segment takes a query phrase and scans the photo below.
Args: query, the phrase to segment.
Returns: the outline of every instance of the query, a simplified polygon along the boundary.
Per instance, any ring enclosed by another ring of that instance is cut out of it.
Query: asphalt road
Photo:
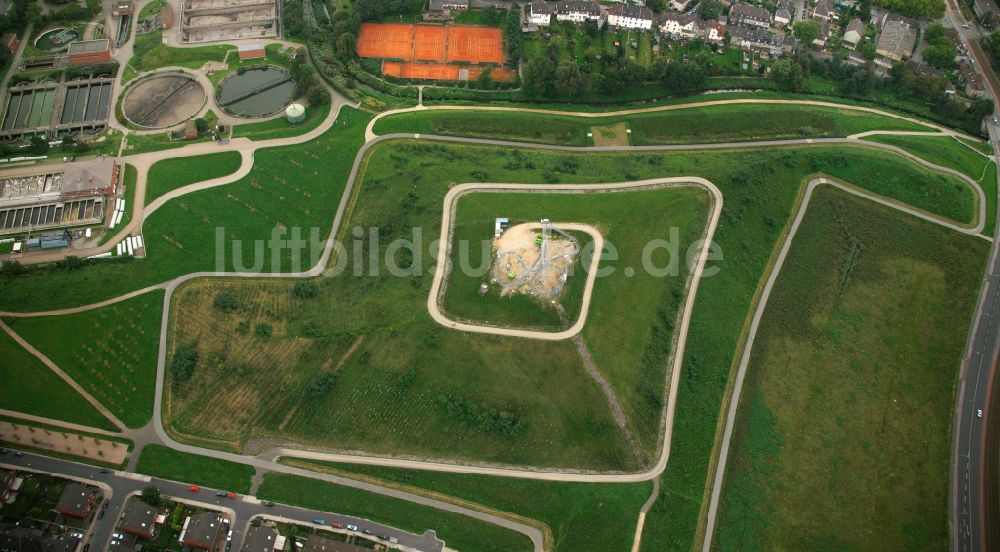
[[[986,430],[989,419],[989,393],[995,372],[997,353],[1000,348],[1000,256],[998,252],[999,243],[994,241],[971,332],[961,373],[957,396],[953,435],[953,452],[951,489],[953,551],[962,552],[976,552],[988,550],[984,528],[984,487],[987,482],[985,457]],[[995,124],[988,125],[994,150],[1000,153],[1000,136]]]
[[[998,521],[986,517],[986,484],[996,485],[998,465],[993,464],[991,473],[987,474],[987,431],[990,421],[991,388],[995,385],[997,354],[1000,349],[1000,277],[1000,243],[994,241],[971,331],[961,372],[956,402],[953,433],[953,449],[950,498],[952,549],[957,552],[975,552],[997,549],[1000,536],[996,533]],[[974,25],[964,28],[967,23],[957,6],[957,0],[948,0],[947,16],[952,22],[967,50],[985,74],[984,84],[995,102],[1000,98],[993,84],[992,70],[977,43],[981,31]],[[996,123],[987,125],[994,152],[1000,155],[1000,135]],[[994,503],[993,516],[998,514]],[[1000,230],[1000,215],[996,229]],[[1000,423],[994,416],[993,424]],[[991,495],[996,498],[996,488]]]
[[[399,544],[419,551],[440,552],[444,545],[431,530],[422,535],[416,535],[363,519],[333,513],[310,510],[275,503],[274,507],[267,507],[255,498],[241,495],[234,499],[216,496],[217,490],[203,487],[197,492],[190,491],[189,484],[119,472],[102,473],[95,467],[64,460],[25,453],[19,457],[8,454],[0,455],[0,466],[62,475],[79,480],[87,480],[110,487],[110,494],[105,490],[106,498],[111,502],[102,520],[95,519],[84,542],[90,542],[92,550],[107,550],[116,524],[122,513],[126,499],[130,493],[139,492],[147,485],[156,485],[164,495],[175,496],[185,500],[198,502],[208,508],[217,507],[233,514],[233,550],[240,550],[247,525],[254,516],[263,515],[278,517],[319,527],[311,522],[315,519],[324,519],[329,530],[331,522],[356,525],[359,529],[398,538]]]

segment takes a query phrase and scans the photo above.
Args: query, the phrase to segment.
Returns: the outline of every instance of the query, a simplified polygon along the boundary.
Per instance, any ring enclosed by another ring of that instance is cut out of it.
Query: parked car
[[[367,529],[362,530],[363,533],[367,535],[374,535],[373,531],[370,531],[372,530],[365,528]]]
[[[88,544],[85,544],[82,550],[82,552],[88,552],[90,548],[90,543],[86,543]]]
[[[233,531],[231,530],[229,530],[226,538],[227,542],[231,541],[233,536]]]
[[[102,511],[105,510],[109,507],[109,503],[108,501],[104,501],[102,504],[101,509]]]
[[[381,533],[377,535],[377,538],[387,541],[389,540],[389,536],[385,534],[381,534]]]
[[[344,525],[342,523],[336,522],[331,522],[330,525],[335,528],[342,529],[344,528]]]
[[[398,544],[399,543],[399,539],[396,537],[392,536],[389,538],[389,542],[394,544]]]
[[[198,492],[200,489],[200,487],[196,485],[190,485],[188,489],[192,492]]]
[[[227,542],[225,547],[225,551],[228,552],[230,552],[232,544],[232,542]]]
[[[224,491],[217,491],[216,494],[217,497],[225,497],[227,493]]]
[[[346,526],[348,530],[353,531],[357,531],[360,529],[355,525],[351,525],[349,524]]]
[[[225,494],[230,499],[235,499],[236,497],[236,493],[234,492],[229,492]]]
[[[983,411],[980,409],[978,409],[977,412],[977,416],[978,418],[982,418],[983,416]]]
[[[325,525],[325,520],[316,518],[318,519],[313,519],[313,523],[319,525]]]
[[[99,520],[103,519],[105,512],[105,510],[100,510],[97,515],[97,519]]]
[[[21,451],[15,450],[14,449],[13,454],[15,457],[19,457],[23,456],[23,453]]]
[[[270,501],[264,501],[263,504],[266,507],[273,507],[274,505],[274,503]]]
[[[110,473],[110,469],[106,468],[100,468],[99,471],[99,473],[105,474]]]

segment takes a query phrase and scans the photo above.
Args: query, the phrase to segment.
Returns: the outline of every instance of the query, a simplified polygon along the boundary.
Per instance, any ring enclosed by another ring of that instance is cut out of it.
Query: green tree
[[[317,283],[312,280],[303,280],[296,283],[293,287],[293,295],[301,299],[315,298],[318,294],[319,288]]]
[[[525,91],[534,96],[551,96],[554,90],[555,64],[548,56],[541,56],[532,59],[524,66],[524,87]]]
[[[793,28],[793,35],[805,45],[808,46],[815,40],[820,37],[821,27],[819,22],[814,20],[807,20],[794,23]]]
[[[216,295],[213,303],[214,307],[226,313],[231,313],[237,310],[240,305],[235,293],[230,290],[225,290]]]
[[[587,91],[589,87],[589,81],[586,75],[582,73],[576,63],[572,60],[569,60],[559,63],[555,70],[554,81],[554,90],[559,97],[569,97],[576,96]]]
[[[143,502],[150,506],[158,507],[161,502],[161,492],[156,486],[148,485],[142,489],[140,497]]]
[[[699,10],[700,17],[704,20],[711,20],[718,19],[722,12],[723,8],[723,4],[721,0],[702,0]]]
[[[482,89],[493,89],[493,81],[491,73],[493,68],[487,67],[482,70],[477,78],[477,86]]]
[[[781,89],[797,92],[801,92],[804,88],[805,82],[804,73],[801,66],[796,62],[786,58],[783,58],[776,61],[772,66],[772,71],[771,76]]]
[[[197,351],[192,345],[181,345],[175,351],[171,363],[171,373],[175,381],[179,382],[188,380],[192,375],[197,365],[199,356]]]

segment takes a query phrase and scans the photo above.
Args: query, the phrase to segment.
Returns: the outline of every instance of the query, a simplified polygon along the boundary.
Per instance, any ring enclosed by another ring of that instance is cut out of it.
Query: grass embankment
[[[119,229],[128,225],[131,219],[134,206],[135,191],[137,179],[137,169],[133,165],[126,163],[124,166],[124,179],[125,193],[124,197],[125,209],[122,220],[115,228]],[[117,232],[113,229],[107,230],[98,243],[102,245],[115,236]]]
[[[986,224],[983,234],[992,235],[995,225],[997,202],[995,163],[978,152],[981,149],[972,144],[983,145],[963,140],[961,143],[953,137],[899,136],[884,136],[876,135],[864,139],[899,147],[930,162],[959,171],[980,183],[986,196]]]
[[[232,284],[242,307],[224,318],[210,304],[225,285],[208,282],[178,295],[178,332],[173,335],[180,344],[197,342],[206,359],[226,348],[226,363],[248,374],[223,400],[204,393],[225,371],[198,370],[172,416],[178,432],[235,439],[254,427],[262,438],[278,433],[338,447],[354,447],[390,454],[469,454],[478,459],[544,465],[585,460],[601,467],[623,463],[621,442],[592,404],[604,404],[582,383],[575,352],[566,344],[513,346],[511,340],[444,331],[424,318],[428,276],[405,278],[345,277],[319,280],[318,300],[303,300],[293,295],[291,282]],[[349,227],[378,228],[384,244],[418,226],[427,235],[435,235],[441,198],[447,181],[541,182],[554,177],[567,182],[611,181],[659,176],[703,175],[722,186],[727,199],[721,228],[736,236],[723,244],[733,252],[713,282],[726,282],[726,289],[713,291],[711,302],[721,302],[721,312],[713,313],[711,330],[701,337],[730,358],[754,289],[795,196],[807,175],[822,172],[931,210],[947,210],[961,219],[972,213],[972,193],[949,178],[931,175],[897,155],[857,148],[804,147],[767,151],[737,151],[672,154],[572,154],[535,152],[529,157],[513,149],[405,143],[382,145],[373,152]],[[490,435],[496,428],[457,423],[467,414],[464,407],[443,405],[437,397],[450,394],[473,401],[474,412],[496,410],[528,422],[522,437],[512,439]],[[271,401],[287,401],[294,406],[296,397],[259,397],[261,390],[289,385],[298,390],[319,371],[341,372],[337,382],[324,398],[303,402],[297,410],[266,406]],[[720,395],[704,397],[691,429],[711,446],[722,388],[714,388]],[[607,364],[628,364],[626,375],[645,363],[643,350],[633,356],[614,354],[611,360],[594,359],[613,382],[620,375]],[[693,375],[724,385],[728,369],[711,375],[695,357]],[[652,320],[632,327],[636,335],[650,336]],[[271,324],[270,338],[254,337],[257,324]],[[527,388],[561,390],[546,396],[523,394]],[[504,366],[504,371],[466,370],[469,365]],[[707,467],[701,466],[702,483],[684,496],[700,496]],[[457,429],[443,438],[440,426],[446,421]],[[544,441],[527,438],[544,430]],[[716,358],[718,366],[729,367],[729,361]],[[241,412],[240,416],[219,416],[221,412]],[[614,326],[608,336],[626,331]],[[340,257],[350,264],[353,254]],[[562,436],[557,447],[553,435]]]
[[[9,324],[14,331],[50,359],[129,427],[138,428],[146,424],[152,415],[160,323],[164,292],[157,290],[137,297],[99,309],[66,316],[11,319]]]
[[[137,464],[136,471],[143,474],[190,484],[200,485],[217,489],[248,494],[255,471],[253,467],[204,456],[177,451],[162,445],[150,444],[143,448]]]
[[[235,125],[233,127],[233,138],[240,137],[248,138],[256,141],[290,137],[304,134],[316,128],[326,119],[332,107],[332,102],[328,101],[320,107],[306,106],[306,119],[299,123],[292,124],[283,116],[265,121]],[[333,124],[334,128],[341,123],[337,121]]]
[[[948,547],[947,501],[951,419],[956,379],[961,363],[966,332],[988,250],[988,244],[827,188],[818,189],[772,294],[756,339],[740,406],[715,547],[720,550],[772,547],[787,549],[940,549]]]
[[[423,111],[389,116],[377,122],[373,131],[379,134],[402,132],[476,137],[582,146],[593,145],[593,139],[587,136],[595,127],[627,123],[631,130],[632,145],[648,145],[826,137],[840,137],[871,130],[932,130],[927,127],[899,119],[851,110],[816,106],[760,104],[724,104],[647,113],[591,118],[522,112],[458,111]]]
[[[41,430],[47,433],[59,433],[66,437],[72,436],[77,438],[80,442],[96,445],[101,441],[124,444],[130,452],[133,447],[133,442],[124,438],[98,433],[70,430],[64,427],[40,422],[26,420],[20,417],[0,415],[0,422],[7,422],[15,426],[29,427]],[[123,469],[127,466],[128,456],[123,462],[116,464],[87,456],[74,454],[67,452],[60,452],[34,444],[26,445],[20,442],[0,440],[7,447],[33,452],[43,455],[68,460],[75,462],[116,469]]]
[[[265,46],[265,57],[243,60],[239,60],[237,55],[231,56],[227,61],[228,69],[223,71],[215,71],[208,75],[208,79],[213,85],[217,86],[219,82],[227,76],[237,72],[241,69],[258,67],[266,65],[270,65],[287,68],[291,63],[292,60],[290,54],[285,51],[294,52],[296,48],[274,43]]]
[[[318,280],[317,298],[305,300],[295,296],[295,283],[193,284],[178,293],[174,341],[180,345],[196,343],[202,358],[224,358],[201,369],[171,397],[171,415],[179,432],[221,437],[227,441],[279,434],[317,444],[393,454],[409,453],[520,464],[626,469],[637,464],[609,417],[606,400],[590,383],[571,342],[549,343],[445,331],[426,315],[430,260],[417,253],[397,263],[419,263],[419,274],[395,276],[382,267],[376,276],[367,269],[370,258],[348,264],[342,277]],[[656,443],[663,383],[676,309],[682,300],[687,269],[656,278],[642,270],[643,246],[676,228],[679,255],[701,234],[708,211],[708,193],[692,186],[639,191],[580,194],[474,194],[462,200],[477,225],[458,237],[481,243],[493,235],[491,214],[501,211],[517,220],[537,220],[549,214],[557,220],[586,221],[599,225],[621,252],[612,274],[598,283],[590,323],[586,336],[596,362],[605,369],[643,446],[643,461],[649,461]],[[427,240],[437,236],[448,183],[462,177],[469,166],[482,166],[478,150],[467,165],[448,163],[421,148],[381,149],[372,156],[354,212],[344,228],[377,228],[382,245],[397,239],[416,240],[421,251],[430,245],[409,231],[417,227]],[[451,286],[460,313],[476,304],[481,277],[457,275]],[[299,404],[312,375],[322,371],[339,372],[338,381],[328,395]],[[577,314],[586,274],[573,275],[567,310]],[[422,168],[406,169],[419,159],[433,163],[438,178],[415,188],[406,184],[421,180]],[[228,288],[239,297],[235,313],[213,308],[214,297]],[[543,310],[532,321],[559,317],[527,299],[514,305],[515,316],[529,309]],[[219,382],[230,379],[232,366],[245,376],[221,392]],[[255,333],[259,324],[270,324],[271,335],[263,338]],[[470,365],[505,366],[504,370],[467,370]],[[274,388],[289,389],[288,395],[275,397],[265,391]],[[653,256],[657,266],[667,265],[665,251]],[[619,262],[636,268],[631,279]],[[623,312],[621,304],[639,304]],[[576,163],[561,159],[563,168]]]
[[[526,518],[545,524],[552,533],[554,550],[561,551],[599,552],[626,549],[633,540],[638,513],[651,491],[652,483],[617,484],[562,483],[487,476],[398,469],[283,458],[282,463],[328,473],[361,479],[448,501],[455,501],[476,509],[484,508],[498,515],[506,514],[524,523]]]
[[[224,62],[228,52],[237,50],[234,46],[226,44],[179,48],[170,47],[162,42],[162,30],[137,35],[134,42],[133,56],[128,63],[138,73],[149,71],[163,67],[176,66],[192,69],[201,68],[207,61]]]
[[[479,520],[429,507],[360,490],[287,474],[267,473],[256,495],[260,498],[301,506],[306,508],[352,515],[368,519],[420,535],[427,530],[433,530],[446,544],[449,549],[504,552],[511,551],[528,551],[533,549],[530,539],[523,535]]]
[[[315,227],[325,239],[356,151],[362,144],[367,115],[345,107],[340,116],[344,123],[307,144],[262,150],[256,153],[254,166],[249,175],[232,184],[194,193],[169,202],[144,221],[144,240],[149,256],[144,260],[96,261],[75,270],[65,270],[54,267],[30,272],[23,276],[0,278],[0,309],[34,311],[88,304],[113,297],[195,271],[216,270],[216,228],[223,228],[226,247],[225,258],[219,260],[228,270],[253,268],[255,240],[267,241],[276,227],[301,227],[305,236]],[[294,267],[290,250],[273,251],[265,247],[260,269],[288,271]],[[302,255],[318,254],[322,244],[310,243]],[[238,252],[233,252],[234,240],[241,240]],[[271,265],[274,259],[279,261],[278,266]]]
[[[149,205],[157,198],[173,190],[192,184],[228,175],[237,171],[241,165],[242,158],[239,152],[231,151],[221,152],[196,156],[168,159],[159,161],[152,165],[148,172],[145,199],[145,204]]]
[[[114,425],[102,415],[88,402],[40,361],[30,354],[4,332],[0,332],[0,358],[4,359],[0,366],[0,408],[102,429],[116,429]]]

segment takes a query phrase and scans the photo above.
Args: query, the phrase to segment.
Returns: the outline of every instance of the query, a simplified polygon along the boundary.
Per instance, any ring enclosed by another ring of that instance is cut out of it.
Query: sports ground
[[[474,79],[481,71],[477,68],[459,67],[465,64],[488,64],[503,65],[504,57],[501,31],[497,28],[457,25],[442,26],[436,25],[362,23],[356,51],[360,57],[398,60],[405,63],[388,63],[382,68],[385,74],[402,78],[457,80]],[[495,70],[493,74],[496,80],[513,80],[513,71]],[[460,72],[467,69],[468,73]]]

